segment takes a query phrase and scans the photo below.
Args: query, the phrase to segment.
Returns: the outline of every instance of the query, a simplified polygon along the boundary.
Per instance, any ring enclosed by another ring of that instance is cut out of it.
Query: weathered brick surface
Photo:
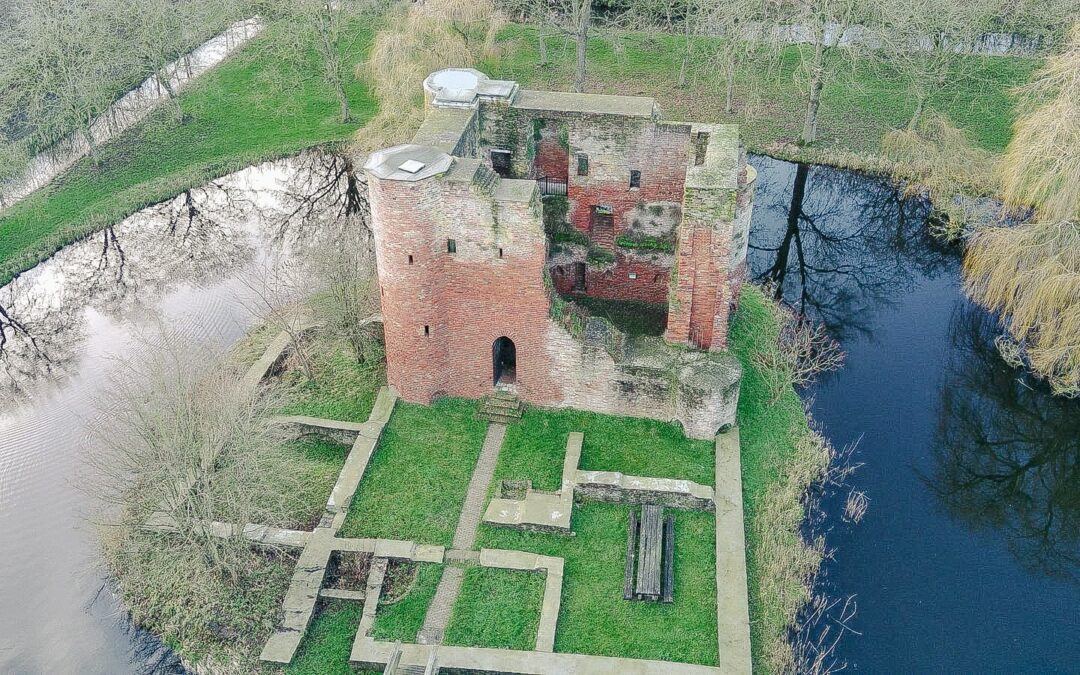
[[[565,180],[568,178],[570,157],[568,149],[565,145],[567,129],[565,124],[558,122],[541,125],[539,132],[540,138],[536,143],[533,171],[534,177],[541,177],[556,178]]]
[[[670,256],[657,255],[651,256],[634,254],[620,250],[616,250],[616,262],[605,266],[586,265],[586,281],[584,294],[593,297],[612,300],[631,300],[659,304],[667,303],[671,269]],[[552,279],[557,292],[563,295],[576,295],[574,264],[564,264],[552,267]],[[631,273],[637,276],[631,279]]]
[[[572,246],[549,271],[554,290],[568,295],[575,291],[575,262],[585,262],[589,248],[605,247],[616,255],[612,263],[585,266],[585,293],[598,298],[670,304],[666,340],[716,351],[726,348],[728,319],[745,271],[746,236],[753,183],[732,128],[662,123],[649,100],[555,96],[552,110],[538,104],[546,95],[531,91],[529,105],[516,106],[513,100],[483,99],[473,117],[457,114],[426,125],[417,139],[438,138],[439,146],[460,153],[443,173],[415,179],[368,174],[386,337],[388,378],[406,400],[426,402],[441,394],[478,398],[493,388],[493,345],[500,336],[511,339],[516,349],[516,387],[521,398],[532,403],[681,421],[689,434],[706,438],[734,420],[739,370],[733,359],[701,360],[707,355],[668,348],[660,340],[622,353],[625,337],[597,334],[577,338],[550,316],[550,292],[544,283],[548,252],[535,182],[497,178],[490,169],[493,148],[511,152],[511,172],[522,179],[567,176],[570,225],[587,235],[591,246]],[[675,253],[626,248],[615,242],[622,235],[635,242],[675,242]],[[590,215],[596,205],[612,207],[610,227],[593,232]],[[577,176],[577,152],[589,157],[588,175]],[[630,170],[641,171],[640,187],[630,188]],[[455,124],[462,136],[453,144],[446,134]],[[633,108],[626,115],[612,111],[613,103]]]

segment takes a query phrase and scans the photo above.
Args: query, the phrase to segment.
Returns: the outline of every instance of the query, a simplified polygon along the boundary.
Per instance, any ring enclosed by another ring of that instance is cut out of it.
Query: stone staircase
[[[520,420],[524,411],[524,405],[515,393],[504,390],[496,390],[495,392],[484,397],[481,401],[481,406],[477,414],[478,418],[492,422],[507,425],[514,423]]]

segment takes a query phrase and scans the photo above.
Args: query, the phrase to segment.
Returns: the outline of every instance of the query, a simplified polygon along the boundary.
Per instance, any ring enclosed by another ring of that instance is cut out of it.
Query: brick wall
[[[619,250],[616,255],[616,263],[600,267],[586,264],[586,284],[585,295],[606,300],[630,300],[658,304],[667,304],[670,280],[671,262],[668,256],[657,256],[655,260]],[[575,278],[572,264],[561,264],[552,268],[552,278],[557,292],[564,295],[575,294]],[[637,278],[630,278],[633,273]]]
[[[565,144],[566,124],[556,120],[545,120],[538,130],[540,138],[536,141],[534,161],[531,176],[538,178],[542,177],[567,179],[568,175],[570,158]]]
[[[538,196],[529,201],[500,202],[473,181],[440,177],[414,182],[385,181],[371,176],[372,207],[386,335],[388,378],[406,400],[427,403],[438,393],[477,398],[492,390],[493,382],[493,344],[500,336],[511,338],[516,348],[519,393],[527,400],[551,403],[562,399],[562,386],[551,377],[552,369],[546,348],[550,299],[543,282],[546,240],[541,226]],[[448,253],[447,240],[454,239],[456,253]]]

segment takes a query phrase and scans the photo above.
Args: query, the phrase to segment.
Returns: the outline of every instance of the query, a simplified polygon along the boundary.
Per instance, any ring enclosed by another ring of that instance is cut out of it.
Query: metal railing
[[[542,195],[550,195],[565,196],[568,194],[567,189],[567,180],[563,178],[542,177],[537,179],[538,186]]]

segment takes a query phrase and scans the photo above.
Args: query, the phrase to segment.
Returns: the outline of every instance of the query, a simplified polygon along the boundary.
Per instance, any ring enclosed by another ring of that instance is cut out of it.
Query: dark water
[[[825,585],[834,595],[856,595],[859,610],[838,656],[865,672],[1062,672],[1080,670],[1080,549],[1080,406],[1052,399],[1035,383],[1004,365],[993,349],[994,322],[960,296],[956,252],[936,248],[926,235],[924,207],[902,199],[889,185],[855,174],[755,159],[759,178],[749,261],[758,280],[777,283],[790,302],[823,319],[849,352],[847,367],[814,390],[813,412],[838,447],[859,440],[855,486],[871,496],[870,512],[858,527],[840,523],[827,532],[837,557],[827,564]],[[86,422],[117,358],[137,358],[141,335],[169,325],[225,349],[255,320],[241,280],[267,253],[285,251],[300,257],[320,238],[357,224],[343,214],[364,210],[363,195],[343,159],[313,155],[247,170],[139,214],[72,247],[0,290],[0,668],[0,673],[119,673],[173,669],[160,643],[129,628],[97,562],[96,535],[87,520],[95,505],[79,487],[83,478]],[[835,514],[847,491],[824,505]]]
[[[94,519],[100,506],[82,489],[92,448],[86,441],[87,422],[94,416],[94,400],[107,386],[118,359],[138,359],[163,328],[224,350],[250,327],[258,310],[251,298],[250,279],[270,261],[302,262],[321,240],[358,223],[344,215],[366,210],[348,162],[335,156],[313,154],[247,169],[138,214],[64,250],[0,290],[0,673],[85,673],[176,672],[177,662],[154,638],[132,629],[106,580],[99,559]]]
[[[759,173],[749,261],[756,280],[777,283],[788,302],[824,320],[848,353],[846,366],[808,391],[814,416],[836,447],[859,442],[853,458],[863,464],[852,479],[854,489],[865,491],[872,501],[865,519],[854,527],[833,517],[825,538],[836,556],[825,564],[824,588],[837,596],[855,595],[858,610],[850,626],[862,635],[848,634],[837,650],[838,658],[861,672],[1080,672],[1080,402],[1052,398],[1041,384],[1004,364],[992,343],[999,330],[994,319],[964,299],[959,288],[959,252],[939,247],[926,236],[924,204],[903,200],[888,183],[852,173],[753,158]],[[826,498],[826,512],[841,513],[848,488]]]

